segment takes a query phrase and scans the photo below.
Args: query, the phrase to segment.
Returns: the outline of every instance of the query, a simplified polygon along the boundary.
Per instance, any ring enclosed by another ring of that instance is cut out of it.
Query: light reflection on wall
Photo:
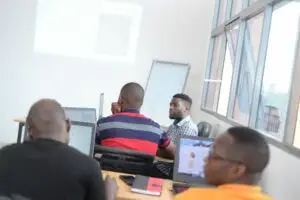
[[[135,4],[93,0],[42,0],[38,2],[36,24],[35,42],[34,51],[38,53],[54,55],[92,59],[110,61],[126,61],[131,62],[134,60],[142,15],[143,10],[141,6]]]

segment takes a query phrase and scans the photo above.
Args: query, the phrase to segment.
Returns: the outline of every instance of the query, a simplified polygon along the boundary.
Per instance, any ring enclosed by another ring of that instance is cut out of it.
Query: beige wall
[[[97,61],[97,60],[38,53],[34,52],[34,42],[36,26],[37,8],[38,0],[12,0],[8,1],[0,1],[0,66],[1,70],[0,77],[0,90],[2,91],[0,107],[0,120],[2,124],[0,134],[0,141],[16,142],[17,125],[12,122],[13,118],[26,115],[30,105],[39,98],[46,97],[55,98],[66,106],[98,107],[99,94],[104,91],[105,97],[104,114],[109,114],[111,102],[116,100],[121,86],[128,81],[136,81],[145,85],[153,59],[177,62],[190,63],[191,71],[187,87],[196,101],[200,101],[201,88],[209,42],[214,3],[213,1],[183,0],[122,0],[118,2],[132,2],[143,7],[143,11],[141,25],[137,42],[137,52],[133,63],[114,61]],[[195,108],[200,106],[195,103]],[[91,2],[86,0],[81,2]]]

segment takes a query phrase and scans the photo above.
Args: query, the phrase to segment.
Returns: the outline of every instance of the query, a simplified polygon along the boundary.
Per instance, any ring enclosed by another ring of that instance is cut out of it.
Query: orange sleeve
[[[203,199],[214,199],[214,190],[210,189],[202,188],[191,188],[186,191],[175,196],[175,200],[186,200]]]

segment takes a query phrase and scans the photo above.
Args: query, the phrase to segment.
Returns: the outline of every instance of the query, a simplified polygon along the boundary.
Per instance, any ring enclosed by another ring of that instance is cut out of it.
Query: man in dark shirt
[[[101,170],[97,162],[73,148],[67,145],[69,138],[70,123],[66,118],[64,111],[58,102],[46,98],[35,103],[30,110],[27,119],[30,141],[27,141],[22,144],[15,144],[5,147],[0,150],[0,197],[14,198],[18,196],[25,199],[32,200],[102,200],[106,199],[111,200],[115,199],[117,189],[116,182],[108,177],[103,183]]]

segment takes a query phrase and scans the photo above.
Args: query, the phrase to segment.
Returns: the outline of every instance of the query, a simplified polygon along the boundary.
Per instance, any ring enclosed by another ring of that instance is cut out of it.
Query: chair
[[[94,158],[98,161],[99,161],[103,170],[105,170],[125,173],[134,174],[146,175],[147,176],[150,174],[153,167],[154,156],[139,152],[137,152],[129,150],[114,148],[107,147],[98,145],[95,145],[94,149]],[[101,154],[101,156],[99,157],[95,156],[97,154]]]
[[[197,124],[198,130],[198,136],[201,137],[207,137],[207,139],[210,135],[210,133],[212,129],[212,125],[210,123],[206,122],[202,121],[204,122],[200,122]]]

